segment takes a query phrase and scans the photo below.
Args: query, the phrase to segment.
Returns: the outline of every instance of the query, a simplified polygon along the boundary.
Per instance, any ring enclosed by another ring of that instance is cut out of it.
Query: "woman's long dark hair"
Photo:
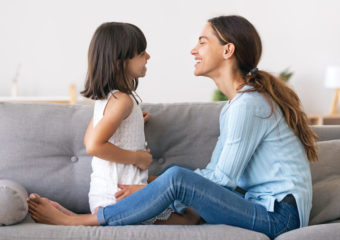
[[[208,20],[214,30],[217,37],[222,45],[229,43],[233,43],[235,47],[234,55],[238,64],[238,68],[244,80],[244,84],[240,88],[247,84],[254,88],[243,92],[257,91],[265,94],[268,98],[273,113],[273,100],[278,105],[289,127],[292,129],[303,145],[309,161],[317,161],[317,150],[316,143],[317,137],[308,124],[308,120],[306,115],[302,109],[301,103],[296,93],[281,80],[275,77],[270,73],[260,70],[250,73],[251,70],[257,67],[262,53],[262,45],[260,37],[255,28],[249,21],[242,17],[238,16],[221,16]]]
[[[126,61],[145,51],[147,44],[144,34],[139,28],[134,25],[127,23],[109,22],[103,24],[98,27],[93,36],[89,47],[88,56],[88,70],[85,85],[85,89],[80,93],[84,96],[95,100],[102,99],[106,99],[109,93],[114,90],[118,90],[131,95],[137,88],[138,84],[138,79],[129,80],[126,70]]]

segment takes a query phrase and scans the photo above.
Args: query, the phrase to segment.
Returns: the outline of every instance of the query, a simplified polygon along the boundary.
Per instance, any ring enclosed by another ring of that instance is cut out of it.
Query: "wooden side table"
[[[76,89],[75,85],[71,84],[69,88],[69,96],[61,97],[28,97],[24,96],[14,97],[0,97],[0,102],[48,102],[64,104],[74,104],[77,102],[77,98]]]
[[[325,115],[321,115],[315,114],[317,115],[308,115],[309,124],[314,125],[340,125],[340,114]]]

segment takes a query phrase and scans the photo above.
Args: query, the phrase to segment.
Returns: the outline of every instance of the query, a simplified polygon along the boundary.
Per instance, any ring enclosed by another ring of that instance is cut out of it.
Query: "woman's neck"
[[[244,81],[241,75],[238,71],[232,71],[230,67],[229,68],[225,68],[218,74],[217,74],[213,77],[212,78],[219,89],[229,100],[231,100],[235,97],[238,92],[240,85],[244,84]]]

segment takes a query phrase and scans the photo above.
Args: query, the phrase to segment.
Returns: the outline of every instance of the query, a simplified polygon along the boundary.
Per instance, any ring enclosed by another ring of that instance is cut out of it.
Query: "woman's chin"
[[[195,70],[194,73],[195,76],[203,76],[203,73],[199,71]]]

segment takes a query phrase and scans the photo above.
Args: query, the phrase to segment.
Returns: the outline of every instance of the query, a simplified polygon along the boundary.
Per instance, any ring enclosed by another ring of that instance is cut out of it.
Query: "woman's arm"
[[[109,142],[109,140],[115,132],[124,119],[128,117],[132,110],[133,106],[132,99],[127,94],[121,93],[117,93],[110,98],[105,109],[103,118],[93,128],[93,120],[91,120],[85,135],[84,142],[87,153],[93,156],[95,156],[108,161],[125,164],[133,164],[142,169],[147,169],[153,160],[151,154],[146,151],[139,151],[135,152],[122,149]]]
[[[224,122],[221,122],[223,131],[221,134],[220,138],[224,137],[224,142],[221,138],[217,144],[222,144],[214,152],[211,162],[207,165],[206,169],[196,170],[195,172],[220,185],[235,189],[240,177],[244,171],[253,155],[263,139],[265,132],[268,116],[261,108],[250,103],[243,103],[230,107],[228,110],[228,115]]]

